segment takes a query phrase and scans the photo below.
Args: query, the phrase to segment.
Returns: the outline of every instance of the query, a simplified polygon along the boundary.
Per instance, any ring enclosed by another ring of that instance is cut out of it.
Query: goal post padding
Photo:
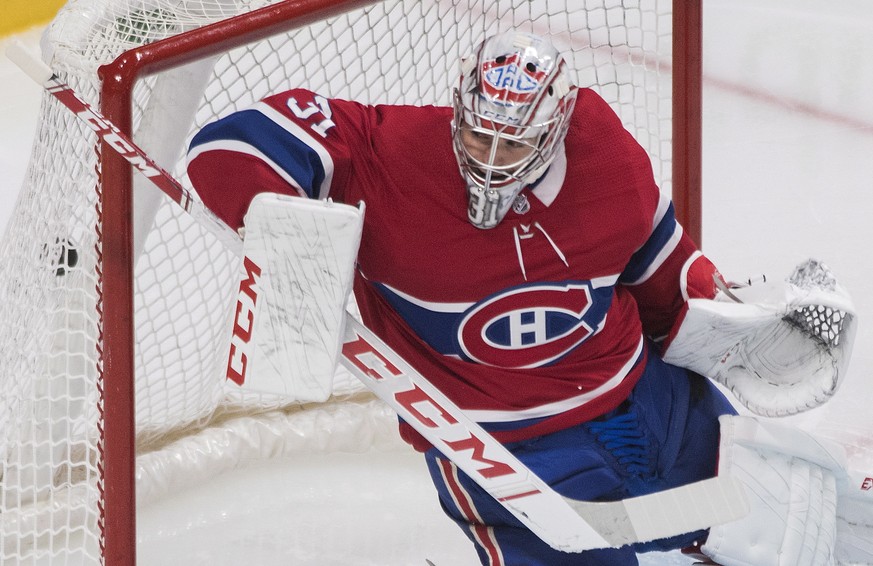
[[[313,445],[365,450],[369,444],[399,450],[393,416],[344,374],[337,377],[335,402],[303,407],[292,399],[242,393],[224,383],[228,320],[235,291],[237,258],[109,150],[98,146],[92,133],[48,96],[44,100],[26,180],[0,249],[5,269],[0,279],[0,332],[4,396],[0,401],[0,453],[3,457],[0,509],[0,562],[32,555],[83,556],[83,563],[95,563],[101,555],[122,561],[134,544],[135,491],[144,505],[198,478],[268,455],[292,456],[300,429],[289,421],[319,419],[319,426],[304,425]],[[460,57],[491,32],[517,27],[550,36],[567,55],[581,85],[600,92],[652,156],[653,168],[663,190],[676,192],[671,165],[682,148],[672,147],[674,16],[672,2],[591,0],[388,1],[297,0],[273,3],[236,0],[72,0],[46,30],[42,53],[55,72],[131,136],[155,161],[191,188],[184,174],[184,153],[192,134],[207,123],[279,90],[301,86],[332,96],[370,103],[448,104]],[[202,442],[210,446],[208,461],[196,461]],[[330,441],[315,432],[336,430]],[[324,425],[330,420],[360,425]]]

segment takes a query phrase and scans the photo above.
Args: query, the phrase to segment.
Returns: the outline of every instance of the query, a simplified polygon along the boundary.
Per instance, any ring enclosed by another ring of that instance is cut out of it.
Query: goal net
[[[242,392],[224,378],[239,258],[96,140],[92,132],[49,95],[45,96],[24,184],[0,247],[0,387],[0,564],[133,564],[135,503],[145,505],[204,478],[258,459],[296,456],[314,450],[401,449],[393,414],[340,371],[331,402],[312,406],[295,399]],[[328,96],[370,103],[449,104],[461,57],[488,35],[514,27],[551,37],[565,54],[580,86],[594,88],[610,103],[650,155],[661,189],[675,194],[673,164],[682,152],[673,143],[675,90],[673,38],[677,26],[673,2],[661,0],[284,0],[70,0],[44,32],[41,56],[61,78],[124,129],[155,160],[189,188],[183,161],[188,142],[200,127],[275,92],[300,85]]]

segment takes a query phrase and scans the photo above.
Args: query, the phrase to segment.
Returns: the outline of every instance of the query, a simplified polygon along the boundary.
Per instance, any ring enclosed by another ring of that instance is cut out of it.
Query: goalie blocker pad
[[[345,310],[350,293],[363,224],[363,203],[360,208],[328,201],[320,201],[262,192],[252,200],[244,220],[244,235],[238,291],[231,314],[226,373],[228,380],[246,390],[276,394],[302,402],[323,402],[330,396],[344,330]]]
[[[714,299],[691,299],[687,301],[684,316],[676,325],[665,346],[663,359],[668,363],[689,369],[717,381],[729,389],[743,405],[757,414],[771,417],[791,415],[821,405],[835,394],[843,378],[851,354],[856,324],[854,307],[849,296],[823,264],[810,260],[799,266],[786,281],[725,290]]]

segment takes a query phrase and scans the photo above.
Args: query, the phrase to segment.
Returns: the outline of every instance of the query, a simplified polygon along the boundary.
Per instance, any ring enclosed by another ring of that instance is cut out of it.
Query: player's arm
[[[188,175],[204,204],[235,229],[240,227],[249,204],[254,196],[264,192],[321,199],[331,197],[340,201],[352,168],[350,147],[367,147],[355,140],[362,128],[358,126],[366,117],[366,109],[353,103],[330,100],[310,91],[297,89],[270,97],[250,107],[207,125],[196,134],[190,145],[188,155]]]
[[[343,200],[352,168],[348,141],[366,129],[366,107],[350,102],[335,103],[310,91],[296,89],[270,97],[248,108],[204,127],[193,139],[189,151],[188,175],[203,203],[234,230],[245,226],[238,296],[233,312],[232,336],[227,363],[227,379],[246,389],[282,395],[297,401],[323,401],[330,395],[347,302],[362,224],[362,208],[345,206],[325,199]],[[355,142],[354,147],[361,148],[369,145]]]
[[[714,266],[693,244],[676,221],[669,201],[661,196],[649,239],[633,256],[621,278],[637,300],[646,333],[661,340],[665,361],[694,371],[722,383],[748,408],[759,414],[770,416],[790,415],[820,405],[834,395],[844,375],[851,352],[855,326],[855,311],[849,296],[823,264],[812,260],[803,264],[786,279],[738,288],[727,285]]]
[[[719,291],[715,283],[721,276],[711,261],[701,253],[676,220],[672,203],[668,197],[659,194],[654,209],[650,232],[644,244],[634,253],[623,272],[620,281],[636,299],[645,333],[657,341],[662,341],[682,318],[689,299],[714,299]]]

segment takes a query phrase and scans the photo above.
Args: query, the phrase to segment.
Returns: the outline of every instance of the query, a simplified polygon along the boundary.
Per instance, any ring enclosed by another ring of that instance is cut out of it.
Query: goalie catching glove
[[[833,396],[840,384],[850,357],[856,324],[854,307],[848,294],[838,283],[828,268],[814,259],[797,266],[790,278],[776,284],[759,284],[738,288],[729,288],[717,280],[720,289],[714,300],[692,298],[687,301],[684,316],[678,321],[666,342],[663,357],[666,362],[688,369],[715,380],[729,389],[741,403],[757,414],[768,416],[787,416],[818,406]]]

